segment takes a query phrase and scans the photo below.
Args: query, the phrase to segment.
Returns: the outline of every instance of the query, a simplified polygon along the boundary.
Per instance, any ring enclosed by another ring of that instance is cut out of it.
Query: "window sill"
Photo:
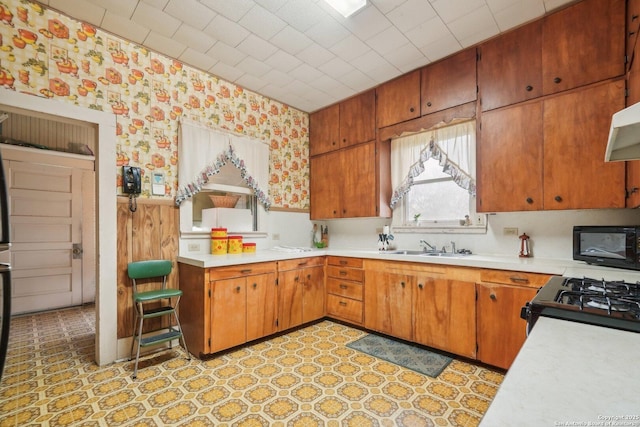
[[[442,225],[434,224],[432,225],[418,225],[392,226],[392,232],[395,234],[412,234],[423,233],[446,234],[487,234],[487,229],[486,225],[457,226],[451,225]]]

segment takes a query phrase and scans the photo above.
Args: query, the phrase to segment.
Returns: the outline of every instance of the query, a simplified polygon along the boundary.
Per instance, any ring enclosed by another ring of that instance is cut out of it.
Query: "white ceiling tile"
[[[275,12],[279,9],[285,4],[287,0],[254,0],[255,2],[256,3],[273,13],[274,12]]]
[[[287,26],[286,22],[279,18],[260,6],[256,5],[247,12],[238,22],[240,25],[244,26],[247,30],[252,32],[262,38],[267,40],[271,38],[285,27]]]
[[[317,68],[328,75],[338,79],[345,74],[352,71],[354,68],[351,64],[337,57],[324,64]]]
[[[387,62],[386,61],[378,66],[366,71],[365,73],[379,84],[392,79],[400,74],[400,71]]]
[[[281,50],[279,50],[266,60],[265,59],[265,63],[271,67],[280,71],[286,73],[299,66],[302,64],[302,61],[294,56],[287,53]]]
[[[388,17],[397,28],[402,31],[408,31],[428,20],[436,16],[436,12],[427,0],[407,0],[406,2],[389,12]]]
[[[424,46],[429,45],[451,34],[450,30],[444,23],[438,15],[430,20],[414,28],[406,33],[409,40],[420,49]]]
[[[177,58],[181,61],[192,66],[201,70],[207,70],[214,66],[217,61],[212,57],[199,51],[195,50],[189,47]]]
[[[274,54],[277,49],[274,45],[260,38],[253,34],[250,34],[247,38],[240,43],[237,47],[239,50],[247,54],[260,61],[265,60],[270,56]]]
[[[571,3],[575,0],[544,0],[545,8],[545,9],[547,13],[567,4]]]
[[[453,21],[481,7],[486,5],[485,0],[435,0],[430,3],[444,22],[448,24]]]
[[[236,83],[243,87],[251,88],[255,88],[256,91],[260,91],[267,83],[267,81],[256,76],[246,73],[236,79],[235,83]]]
[[[432,62],[450,55],[457,51],[461,50],[462,46],[458,40],[451,34],[447,34],[442,38],[420,48],[424,55]]]
[[[128,40],[141,44],[150,32],[148,28],[133,22],[119,15],[117,15],[109,11],[107,11],[102,22],[101,27],[110,33],[117,34]]]
[[[322,64],[327,62],[335,57],[335,55],[327,49],[315,44],[313,44],[296,54],[297,58],[313,67],[318,67]]]
[[[374,70],[382,68],[386,68],[389,64],[381,55],[371,49],[370,51],[352,61],[357,65],[356,69],[357,69],[371,77],[374,77],[369,73]]]
[[[205,27],[204,32],[212,37],[225,43],[230,46],[235,47],[251,34],[250,32],[236,22],[230,20],[224,16],[218,15]]]
[[[315,4],[311,3],[307,0],[288,0],[278,11],[279,16],[290,25],[303,33],[319,22],[321,16],[326,13]]]
[[[220,61],[207,70],[211,73],[223,79],[230,82],[234,82],[244,74],[244,71],[237,69],[236,67],[230,66]]]
[[[355,92],[361,92],[377,85],[377,82],[375,81],[360,70],[354,69],[341,77],[341,82],[350,88]]]
[[[271,70],[271,68],[263,62],[252,57],[248,55],[234,67],[246,73],[249,73],[259,77],[261,77]]]
[[[523,0],[486,0],[486,2],[492,12],[495,13],[503,10],[521,2]],[[531,5],[537,5],[543,8],[543,4],[542,0],[530,0],[526,1]]]
[[[408,72],[421,66],[425,65],[430,61],[422,53],[420,50],[410,43],[406,43],[406,44],[391,51],[384,56],[386,60],[404,73]]]
[[[200,2],[214,11],[222,15],[235,22],[238,22],[256,3],[252,0],[234,0],[230,1],[224,0],[199,0]]]
[[[314,83],[314,87],[324,92],[336,97],[340,97],[344,93],[350,89],[339,81],[326,75],[324,75],[318,79]]]
[[[186,24],[182,24],[173,36],[173,39],[201,53],[207,52],[216,42],[216,40],[204,33]]]
[[[291,55],[295,55],[309,46],[314,42],[305,35],[289,25],[285,27],[269,41],[273,44]]]
[[[271,69],[263,76],[264,80],[281,87],[286,86],[290,82],[291,78],[288,74],[276,69]]]
[[[294,79],[299,80],[303,82],[311,82],[321,77],[324,74],[316,68],[312,67],[305,63],[304,63],[289,72],[290,76]]]
[[[487,34],[487,38],[500,32],[495,21],[495,20],[488,7],[485,5],[478,9],[459,17],[448,23],[448,27],[450,28],[453,35],[460,41],[476,37],[479,34]]]
[[[86,22],[99,26],[106,12],[105,8],[99,6],[89,2],[78,2],[74,0],[50,0],[49,5],[53,8],[80,20]]]
[[[170,0],[166,7],[164,9],[165,12],[174,17],[199,30],[203,30],[207,25],[217,14],[209,8],[205,6],[201,3],[195,0]]]
[[[138,3],[145,3],[159,9],[162,9],[168,4],[169,0],[140,0],[142,1],[138,1]]]
[[[178,58],[186,48],[186,46],[176,41],[161,34],[151,31],[148,35],[143,42],[144,46],[148,47],[153,50],[157,52],[162,52],[172,58]]]
[[[152,29],[154,33],[160,34],[168,38],[172,36],[181,24],[181,21],[167,14],[161,10],[148,5],[144,3],[139,3],[132,17],[132,21],[133,21],[145,27]]]
[[[362,40],[367,40],[376,34],[386,29],[392,25],[391,21],[375,7],[368,7],[360,13],[352,18],[345,21],[344,26]]]
[[[138,1],[124,0],[92,0],[92,3],[104,8],[109,11],[117,15],[125,17],[128,19],[130,19],[134,11]]]
[[[326,15],[325,17],[306,31],[305,34],[308,38],[322,46],[322,47],[329,48],[350,35],[348,30],[338,22]]]
[[[537,2],[533,2],[529,0],[519,0],[510,6],[498,11],[492,11],[500,31],[505,31],[532,20],[541,15],[544,14],[544,8],[542,4]]]
[[[360,56],[364,54],[370,50],[369,46],[354,35],[350,35],[333,46],[329,50],[339,57],[347,61],[351,61],[352,59]]]
[[[390,12],[395,8],[399,6],[407,0],[369,0],[381,13],[386,14]]]
[[[230,66],[235,66],[243,59],[247,56],[247,55],[219,40],[207,53],[215,59],[219,61],[227,64]]]
[[[384,56],[388,53],[408,43],[409,40],[395,27],[390,27],[367,41],[367,45],[368,45],[379,53]]]

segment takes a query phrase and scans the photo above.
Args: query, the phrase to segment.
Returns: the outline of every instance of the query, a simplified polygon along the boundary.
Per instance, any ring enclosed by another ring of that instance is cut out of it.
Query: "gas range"
[[[600,279],[564,277],[554,276],[541,288],[536,296],[522,308],[521,317],[527,321],[527,333],[531,330],[539,316],[543,316],[636,332],[640,332],[640,283],[636,282],[614,281]]]

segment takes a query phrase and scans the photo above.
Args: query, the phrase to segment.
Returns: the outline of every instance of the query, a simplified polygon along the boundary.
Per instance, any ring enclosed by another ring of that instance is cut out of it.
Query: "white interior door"
[[[12,297],[12,314],[37,311],[77,305],[87,301],[83,296],[83,190],[88,186],[82,182],[93,178],[93,174],[74,167],[17,161],[4,160],[9,199],[11,233]],[[89,300],[95,297],[95,281],[92,290]]]

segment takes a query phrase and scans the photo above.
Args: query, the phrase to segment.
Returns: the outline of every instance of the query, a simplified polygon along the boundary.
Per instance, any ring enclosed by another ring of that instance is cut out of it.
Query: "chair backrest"
[[[138,294],[137,285],[137,279],[149,279],[162,277],[162,282],[161,287],[164,291],[166,287],[167,277],[172,271],[172,262],[168,260],[146,260],[142,261],[132,262],[128,264],[128,275],[132,280],[134,296]]]

